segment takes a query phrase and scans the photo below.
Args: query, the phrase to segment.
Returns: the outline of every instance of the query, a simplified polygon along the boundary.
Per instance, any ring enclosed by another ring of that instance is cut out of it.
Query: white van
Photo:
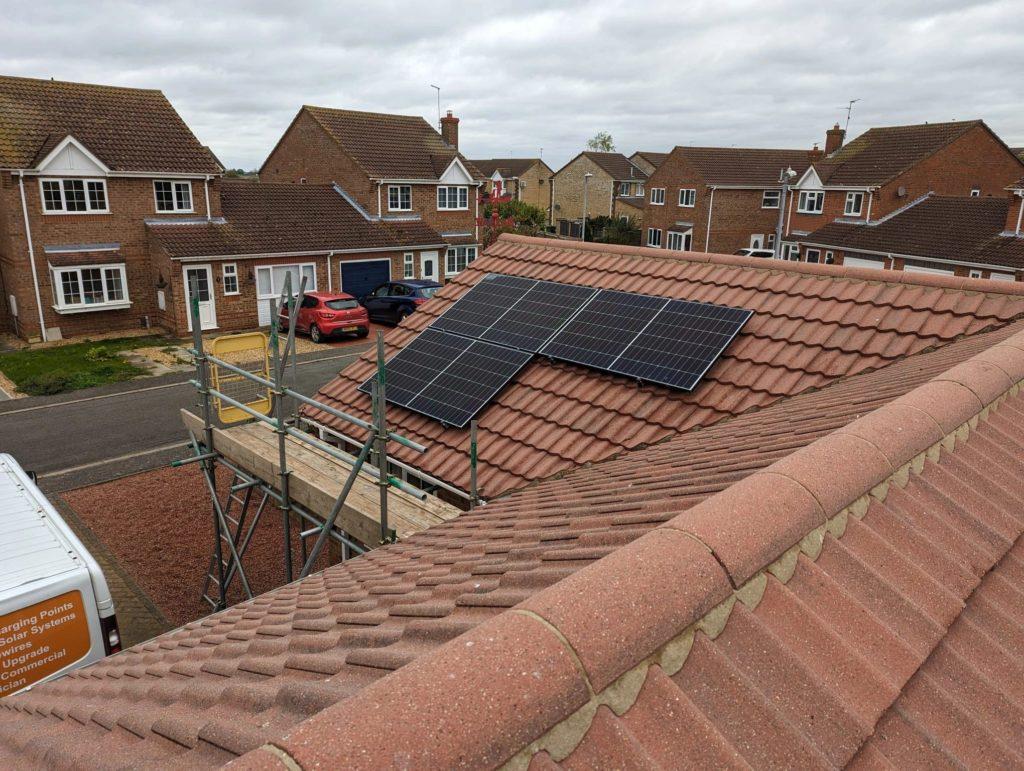
[[[15,693],[43,680],[50,679],[119,651],[121,646],[113,601],[100,567],[28,475],[9,454],[0,454],[0,697]]]

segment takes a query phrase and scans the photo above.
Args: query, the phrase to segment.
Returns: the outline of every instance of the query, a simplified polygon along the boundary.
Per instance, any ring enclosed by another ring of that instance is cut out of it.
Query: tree
[[[588,150],[600,152],[615,152],[615,147],[612,136],[607,132],[601,131],[587,141],[587,146]]]
[[[641,235],[639,227],[634,217],[630,217],[624,220],[620,218],[611,219],[605,226],[599,240],[604,243],[629,245],[636,246],[640,245]]]
[[[510,232],[531,236],[539,234],[547,224],[547,211],[519,200],[511,200],[498,204],[498,215],[499,221],[497,227],[492,226],[491,219],[493,211],[492,204],[485,205],[483,215],[485,221],[483,241],[485,248],[496,239],[501,233]]]

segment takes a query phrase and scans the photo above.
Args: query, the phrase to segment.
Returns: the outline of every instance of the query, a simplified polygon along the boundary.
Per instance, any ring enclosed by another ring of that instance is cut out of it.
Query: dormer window
[[[438,186],[437,191],[437,206],[438,210],[468,210],[468,188],[465,186]]]
[[[72,214],[109,213],[105,180],[72,178],[70,179],[41,179],[40,184],[44,212],[48,214]]]
[[[154,185],[154,190],[156,205],[156,211],[162,213],[191,213],[193,209],[191,187],[191,181],[177,181],[155,180]]]

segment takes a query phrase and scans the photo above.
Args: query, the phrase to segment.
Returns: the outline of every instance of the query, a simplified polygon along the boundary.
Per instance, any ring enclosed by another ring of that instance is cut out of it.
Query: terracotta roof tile
[[[202,145],[160,91],[6,76],[0,76],[0,168],[32,169],[70,134],[109,168],[116,171],[189,173],[198,175],[219,174],[222,170],[210,151]]]
[[[1024,291],[1007,282],[971,282],[971,291],[962,291],[959,278],[919,283],[915,274],[886,274],[829,266],[809,266],[719,255],[673,254],[648,249],[592,246],[582,249],[548,240],[505,236],[428,303],[386,338],[387,355],[392,355],[488,271],[601,287],[619,288],[751,308],[755,314],[694,392],[687,394],[656,386],[639,386],[625,379],[566,364],[533,361],[479,415],[481,457],[477,480],[484,496],[489,498],[551,475],[717,421],[830,382],[1001,325],[1024,312]],[[390,407],[387,415],[399,430],[431,446],[426,456],[399,449],[397,457],[466,490],[469,476],[467,431],[450,429],[400,407]],[[369,398],[355,390],[372,372],[369,353],[320,390],[321,396],[358,416],[369,418]],[[310,410],[308,415],[329,426],[342,429],[330,416]]]
[[[739,611],[714,603],[750,570],[713,558],[686,531],[686,512],[734,499],[735,515],[721,510],[721,528],[751,519],[751,506],[769,499],[729,495],[730,489],[792,452],[821,453],[837,428],[852,436],[876,431],[864,416],[880,409],[876,424],[904,430],[878,447],[895,464],[946,429],[905,417],[908,408],[959,416],[957,404],[933,402],[921,386],[981,351],[1011,369],[1024,367],[1023,323],[1015,323],[824,387],[530,487],[411,537],[189,625],[78,672],[0,702],[0,762],[20,765],[214,765],[248,750],[244,765],[265,761],[261,743],[271,741],[305,765],[344,753],[353,764],[493,765],[518,752],[587,703],[595,686],[613,679],[612,711],[586,739],[597,711],[587,711],[563,753],[625,730],[642,757],[701,755],[761,765],[771,760],[825,764],[850,755],[945,633],[945,626],[964,602],[961,618],[1019,638],[1017,597],[1000,583],[984,595],[967,596],[1007,548],[1024,501],[1014,482],[1024,471],[1024,414],[1019,395],[1005,398],[965,433],[961,428],[901,483],[887,484],[888,495],[817,539],[803,537],[806,553],[782,559],[764,581],[763,596],[744,587]],[[764,531],[762,543],[739,529],[733,542],[746,544],[748,558],[773,559],[786,540]],[[614,629],[573,612],[603,599],[621,609]],[[615,680],[678,632],[685,632],[634,677]],[[651,722],[697,712],[693,732]],[[847,491],[873,482],[846,471],[836,482]],[[757,519],[767,525],[789,518],[781,503]],[[683,629],[692,614],[710,606],[691,639]],[[972,389],[938,380],[933,385],[961,390],[955,400],[975,400]],[[835,462],[826,450],[816,468],[830,476]],[[569,635],[582,656],[571,662],[562,641]],[[814,464],[787,471],[806,482]],[[631,554],[649,559],[643,581]],[[947,376],[970,382],[976,366]],[[674,533],[651,532],[671,520]]]
[[[366,249],[386,247],[400,248],[441,245],[446,242],[436,231],[420,220],[374,220],[365,216],[330,185],[304,185],[269,183],[253,183],[224,180],[221,187],[222,222],[183,224],[150,223],[148,227],[155,240],[173,257],[248,255]]]
[[[768,187],[779,187],[780,173],[790,167],[801,176],[810,165],[811,155],[807,150],[704,147],[678,146],[673,152],[681,157],[700,174],[703,180],[710,185],[728,185]]]

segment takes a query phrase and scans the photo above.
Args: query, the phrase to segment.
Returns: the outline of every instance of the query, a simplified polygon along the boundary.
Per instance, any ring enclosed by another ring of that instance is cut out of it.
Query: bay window
[[[437,206],[438,210],[468,210],[468,187],[464,186],[438,186],[437,191]]]
[[[40,179],[40,186],[44,213],[53,214],[82,213],[109,213],[105,180],[99,179]]]
[[[446,275],[450,276],[458,273],[465,269],[477,256],[477,246],[456,246],[454,247],[449,247],[446,254]]]
[[[101,310],[105,308],[123,308],[129,305],[126,284],[125,266],[121,264],[67,267],[51,267],[54,301],[54,308],[59,312],[70,312],[90,310]]]
[[[190,181],[174,181],[156,180],[154,184],[154,192],[157,212],[182,212],[189,213],[193,211],[191,185]]]

